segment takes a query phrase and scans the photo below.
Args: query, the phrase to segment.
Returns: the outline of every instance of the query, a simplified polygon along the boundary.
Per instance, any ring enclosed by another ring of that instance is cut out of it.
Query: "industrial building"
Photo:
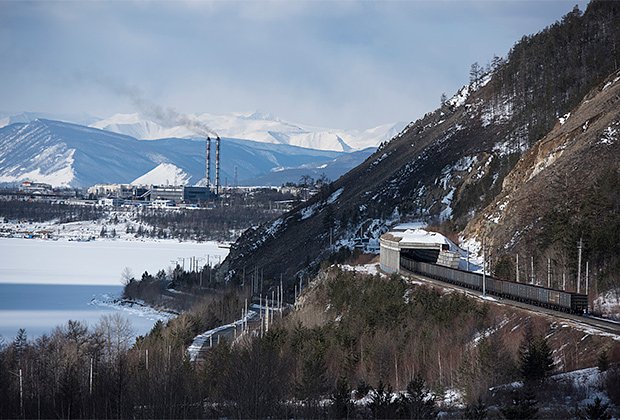
[[[161,203],[184,203],[199,204],[211,201],[217,198],[220,192],[220,146],[221,140],[219,136],[215,139],[215,185],[211,185],[210,157],[211,141],[210,137],[206,137],[205,174],[206,186],[160,185],[103,184],[98,184],[89,188],[88,192],[91,197],[100,199],[102,204],[114,203],[116,206],[119,200],[145,201]]]
[[[102,198],[116,198],[126,200],[145,200],[149,189],[147,186],[137,186],[129,184],[97,184],[88,188],[87,192],[91,197]]]
[[[190,203],[202,203],[214,200],[214,195],[209,188],[205,187],[191,186],[185,186],[183,189],[183,201]]]
[[[450,252],[451,242],[441,234],[420,229],[408,229],[400,230],[397,228],[382,235],[380,239],[380,266],[383,271],[391,273],[400,271],[401,257],[402,256],[418,261],[434,263],[454,268],[458,268],[460,256],[457,252]]]
[[[183,200],[183,186],[166,186],[152,185],[149,191],[149,201],[162,200],[169,200],[179,202]]]

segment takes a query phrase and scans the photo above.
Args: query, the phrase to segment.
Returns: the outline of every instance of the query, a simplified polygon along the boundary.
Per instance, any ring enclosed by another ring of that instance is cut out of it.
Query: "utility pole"
[[[548,258],[547,271],[547,287],[550,288],[551,286],[551,265],[550,258]]]
[[[578,244],[578,266],[577,287],[577,293],[580,293],[581,271],[581,266],[582,250],[583,246],[582,239],[581,237],[580,240]]]
[[[566,291],[566,275],[565,271],[563,271],[562,276],[562,285],[563,291]]]
[[[469,249],[468,245],[466,249],[467,255],[467,271],[469,271]]]
[[[279,284],[277,287],[276,285],[275,297],[276,301],[275,305],[275,309],[276,307],[278,311],[280,307],[279,302],[280,304],[280,289]]]
[[[517,252],[516,257],[516,281],[518,284],[519,280],[519,255]]]
[[[283,305],[283,283],[282,272],[280,275],[280,309],[282,309]]]
[[[20,411],[22,418],[24,417],[23,400],[23,379],[22,370],[20,367],[19,372],[19,377],[20,397]]]
[[[268,333],[269,329],[269,319],[270,315],[269,306],[269,302],[266,298],[266,306],[265,325],[265,332]]]
[[[482,288],[482,294],[484,298],[486,295],[486,262],[485,245],[485,241],[483,236],[482,243],[482,247],[483,267]]]
[[[247,328],[248,306],[248,301],[246,297],[245,302],[245,315],[243,319],[244,319],[244,330],[248,329]]]
[[[585,280],[585,294],[588,295],[589,289],[589,261],[586,261],[586,265]]]
[[[531,277],[530,284],[534,284],[535,283],[534,268],[534,259],[532,255],[531,257]]]

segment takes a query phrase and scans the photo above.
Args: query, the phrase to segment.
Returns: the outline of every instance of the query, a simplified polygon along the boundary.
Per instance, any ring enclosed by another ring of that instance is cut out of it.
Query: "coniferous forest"
[[[196,334],[238,318],[248,289],[230,289],[207,299],[165,325],[159,321],[148,335],[133,342],[130,326],[122,317],[106,316],[92,329],[74,320],[35,340],[29,340],[24,330],[0,349],[0,393],[5,397],[0,402],[0,418],[203,418],[226,417],[253,418],[280,417],[327,418],[434,418],[441,409],[465,418],[484,418],[486,411],[509,418],[529,418],[545,405],[546,417],[572,417],[579,410],[602,409],[576,405],[583,390],[574,385],[550,386],[549,374],[581,367],[581,362],[570,355],[552,357],[551,338],[553,327],[529,317],[514,319],[523,331],[517,335],[492,333],[510,327],[501,325],[507,315],[462,294],[410,283],[396,277],[381,277],[327,268],[310,284],[293,312],[281,317],[277,314],[268,332],[257,329],[230,342],[223,341],[192,363],[186,349]],[[601,353],[598,365],[607,371],[601,386],[617,405],[620,370],[606,362],[612,354]],[[446,390],[463,389],[463,405],[446,407],[443,399]],[[521,380],[523,387],[502,389],[502,385]],[[599,340],[591,345],[618,351]],[[565,407],[564,401],[572,398],[576,407]]]

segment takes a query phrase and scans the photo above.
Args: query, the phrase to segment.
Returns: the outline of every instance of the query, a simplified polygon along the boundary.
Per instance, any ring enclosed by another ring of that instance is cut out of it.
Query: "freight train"
[[[485,290],[488,294],[512,300],[536,305],[568,313],[583,314],[587,312],[588,306],[588,300],[587,295],[573,292],[552,289],[534,285],[503,280],[485,276]],[[418,261],[405,257],[401,255],[400,261],[401,269],[424,276],[479,291],[483,291],[483,278],[482,274],[445,267],[430,263]]]

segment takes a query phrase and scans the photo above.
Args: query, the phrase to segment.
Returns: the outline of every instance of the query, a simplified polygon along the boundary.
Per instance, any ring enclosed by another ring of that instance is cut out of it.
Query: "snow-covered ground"
[[[599,296],[593,303],[593,308],[596,313],[606,314],[610,318],[620,321],[620,290],[616,289],[617,290],[611,290],[604,294]]]
[[[579,396],[576,400],[571,401],[571,397],[567,396],[565,403],[570,404],[574,407],[583,407],[587,404],[593,403],[595,398],[600,398],[605,405],[610,403],[608,395],[601,389],[604,382],[605,373],[598,370],[598,368],[593,367],[552,375],[547,381],[546,387],[569,385],[580,391]],[[492,393],[502,390],[517,389],[523,387],[523,382],[515,382],[503,385],[489,389]]]
[[[340,269],[347,271],[353,271],[366,274],[372,275],[381,274],[382,277],[387,277],[387,275],[379,271],[379,264],[373,263],[372,264],[358,265],[352,265],[344,264],[340,265]]]
[[[191,361],[195,361],[204,345],[209,341],[213,343],[216,343],[218,333],[224,333],[225,331],[235,329],[235,335],[239,327],[239,333],[241,333],[244,326],[250,321],[258,315],[258,312],[250,309],[247,314],[242,318],[232,323],[219,326],[213,329],[204,332],[196,336],[187,350]]]
[[[104,218],[97,220],[92,220],[62,223],[55,220],[44,222],[24,222],[8,221],[0,219],[0,237],[11,238],[46,237],[52,239],[79,240],[100,239],[112,239],[126,241],[157,241],[157,239],[145,237],[137,237],[135,233],[128,233],[128,227],[135,232],[140,228],[140,223],[136,221],[136,213],[125,211],[109,210]],[[153,229],[148,225],[142,225],[143,229]],[[102,229],[106,235],[102,238]]]

